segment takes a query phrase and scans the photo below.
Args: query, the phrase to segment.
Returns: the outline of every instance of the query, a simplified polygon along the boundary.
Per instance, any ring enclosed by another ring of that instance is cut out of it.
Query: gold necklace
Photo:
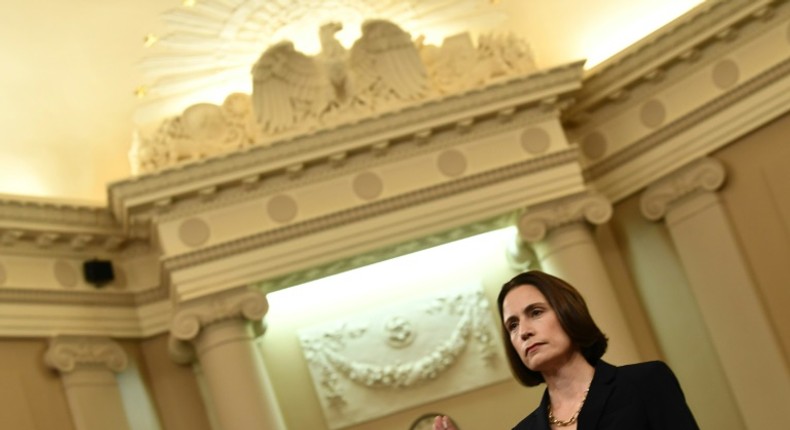
[[[551,425],[555,425],[559,427],[564,427],[569,426],[576,422],[585,401],[590,388],[588,386],[581,401],[579,408],[569,420],[565,421],[560,420],[554,417],[551,407],[551,403],[549,403],[548,408],[548,418]]]

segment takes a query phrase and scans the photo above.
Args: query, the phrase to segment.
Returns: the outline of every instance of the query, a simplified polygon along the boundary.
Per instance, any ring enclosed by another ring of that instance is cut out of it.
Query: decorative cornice
[[[657,221],[664,217],[672,204],[685,196],[702,191],[714,191],[721,187],[725,180],[726,174],[723,164],[718,160],[711,158],[703,158],[684,167],[648,187],[642,195],[640,201],[641,212],[649,220]]]
[[[585,221],[597,225],[607,222],[611,217],[613,212],[611,203],[605,196],[595,193],[589,192],[580,195],[576,195],[539,205],[533,208],[529,208],[518,220],[519,235],[526,241],[532,243],[541,241],[553,229],[573,223]]]
[[[663,28],[654,35],[640,41],[593,69],[585,79],[584,88],[579,92],[576,104],[568,110],[567,117],[572,119],[582,117],[608,104],[618,102],[636,87],[645,83],[653,82],[665,75],[670,69],[698,58],[702,50],[706,50],[719,43],[729,41],[742,28],[755,20],[763,20],[772,15],[772,9],[786,2],[783,0],[731,0],[727,1],[707,1],[696,9]]]
[[[120,372],[124,370],[128,363],[127,355],[120,345],[108,338],[58,336],[51,339],[44,358],[46,364],[62,373],[67,373],[82,368],[105,367],[115,372]]]
[[[761,90],[787,77],[790,73],[790,58],[767,70],[754,78],[717,98],[712,100],[680,118],[668,124],[657,131],[635,142],[624,149],[585,170],[586,176],[591,179],[599,178],[659,146],[663,142],[695,127],[719,113]]]
[[[268,302],[265,295],[256,289],[248,288],[241,288],[222,292],[180,305],[174,317],[170,331],[173,337],[182,341],[192,341],[197,337],[200,331],[213,324],[223,321],[234,319],[245,319],[260,324],[268,309]]]
[[[485,118],[470,125],[468,129],[462,130],[457,127],[439,128],[420,139],[412,139],[400,141],[382,142],[374,146],[375,151],[339,153],[333,161],[316,164],[301,165],[298,170],[265,173],[233,186],[208,188],[193,194],[180,196],[177,201],[171,201],[167,208],[154,209],[147,215],[138,215],[155,217],[156,221],[161,223],[168,220],[182,218],[197,211],[206,211],[300,187],[303,187],[327,181],[366,169],[371,169],[421,155],[487,138],[542,122],[555,120],[558,114],[555,109],[536,108],[510,112],[505,116]]]
[[[125,232],[106,208],[46,202],[30,199],[22,200],[0,199],[0,249],[7,247],[21,248],[29,252],[40,251],[66,253],[99,253],[106,254],[119,252],[134,239],[145,239],[145,235],[130,236],[129,232]]]
[[[559,96],[578,89],[581,85],[583,62],[576,62],[522,77],[496,83],[483,88],[462,93],[343,126],[323,130],[273,143],[269,146],[256,146],[241,151],[171,168],[155,173],[111,184],[108,191],[112,211],[125,225],[129,223],[129,213],[155,205],[166,207],[174,203],[182,196],[198,193],[202,190],[242,185],[266,179],[271,174],[292,174],[294,168],[337,162],[339,154],[369,152],[380,152],[382,147],[403,141],[421,140],[432,135],[439,128],[460,126],[465,127],[491,115],[509,115],[518,110],[538,106],[542,109],[551,110],[564,102]]]
[[[305,235],[312,234],[367,219],[397,210],[422,204],[467,191],[481,188],[494,183],[510,180],[576,161],[577,153],[575,147],[538,158],[512,164],[503,168],[466,177],[453,181],[346,210],[243,238],[204,248],[185,254],[163,259],[166,273],[203,263],[217,258],[239,253],[254,249],[268,246]]]

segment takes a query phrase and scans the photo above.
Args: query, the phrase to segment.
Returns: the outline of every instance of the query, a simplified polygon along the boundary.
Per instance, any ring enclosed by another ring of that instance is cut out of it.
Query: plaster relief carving
[[[670,208],[672,204],[685,196],[697,192],[713,192],[722,186],[726,178],[726,174],[723,164],[716,159],[707,157],[695,161],[679,169],[675,172],[656,182],[645,190],[640,200],[640,209],[644,217],[653,221],[661,220]]]
[[[585,221],[595,225],[603,224],[611,218],[613,211],[611,202],[604,196],[593,192],[577,195],[529,208],[519,219],[517,224],[521,238],[530,243],[542,241],[551,230],[572,223]]]
[[[497,331],[488,302],[480,286],[471,286],[445,293],[381,308],[336,321],[304,329],[299,332],[300,341],[329,426],[334,429],[358,423],[413,406],[470,390],[507,378],[507,369],[498,340]]]
[[[115,372],[122,372],[128,364],[128,358],[122,347],[114,341],[104,338],[76,337],[56,337],[51,340],[44,358],[46,365],[61,372],[70,372],[82,366],[104,366]]]
[[[244,148],[259,142],[261,134],[254,117],[250,95],[239,93],[229,94],[221,106],[207,103],[201,103],[188,107],[181,115],[165,119],[151,136],[147,136],[136,131],[129,154],[133,173],[138,174],[156,171],[179,163],[201,159],[210,156]]]
[[[174,338],[183,341],[190,341],[196,338],[201,330],[215,323],[231,319],[244,319],[259,325],[268,310],[268,302],[264,294],[254,289],[241,288],[237,290],[232,290],[199,299],[181,306],[174,316],[170,331]]]
[[[350,123],[485,86],[508,78],[527,75],[537,70],[529,45],[513,35],[481,35],[475,45],[467,32],[448,37],[441,46],[428,45],[422,37],[416,38],[389,20],[366,20],[361,27],[361,35],[348,50],[334,37],[343,24],[332,22],[325,24],[317,31],[322,51],[315,55],[308,55],[297,50],[292,42],[286,40],[268,47],[252,67],[252,94],[235,93],[230,95],[221,106],[205,103],[189,106],[181,115],[164,120],[150,136],[140,131],[135,137],[129,157],[135,173],[153,172],[183,162],[196,160],[254,145],[269,145],[276,141]]]

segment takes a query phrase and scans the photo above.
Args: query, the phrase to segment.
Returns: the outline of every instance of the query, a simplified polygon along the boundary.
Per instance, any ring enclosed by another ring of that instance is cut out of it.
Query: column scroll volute
[[[672,204],[684,197],[699,192],[710,192],[715,191],[723,185],[726,177],[726,172],[722,163],[714,158],[707,157],[695,161],[666,176],[647,188],[642,195],[640,202],[640,209],[644,217],[655,222],[664,217]]]
[[[45,363],[50,367],[64,373],[71,372],[81,367],[93,367],[98,366],[105,367],[114,372],[122,372],[128,365],[128,356],[119,344],[107,338],[58,336],[51,339],[44,357]]]
[[[517,224],[521,238],[527,242],[534,243],[543,240],[551,230],[569,224],[585,221],[595,225],[603,224],[611,218],[613,212],[611,203],[605,196],[592,192],[587,192],[536,206],[527,210],[519,219]]]
[[[250,321],[259,326],[268,309],[268,302],[265,295],[261,292],[250,288],[244,288],[225,292],[197,300],[193,303],[189,303],[181,306],[174,316],[171,328],[171,334],[177,339],[184,341],[190,341],[197,337],[200,331],[212,324],[223,321],[237,318]]]

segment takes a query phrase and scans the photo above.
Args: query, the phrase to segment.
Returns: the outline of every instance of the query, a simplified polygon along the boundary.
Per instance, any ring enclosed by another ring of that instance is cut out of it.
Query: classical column
[[[519,219],[518,227],[521,238],[532,245],[544,270],[566,280],[577,288],[583,295],[593,316],[597,323],[610,339],[609,351],[606,356],[618,363],[630,363],[639,361],[640,357],[630,329],[617,298],[615,291],[591,232],[591,225],[599,225],[608,221],[613,213],[611,203],[603,196],[592,193],[583,193],[529,208]]]
[[[200,364],[221,430],[277,430],[285,428],[261,358],[254,344],[254,338],[262,332],[262,320],[268,309],[268,303],[264,294],[251,288],[238,288],[180,304],[174,317],[171,329],[171,352],[176,361],[184,362],[190,359],[188,352],[194,351]]]
[[[58,337],[52,338],[45,354],[44,360],[47,365],[59,371],[64,385],[69,406],[76,430],[104,430],[108,429],[129,430],[129,425],[115,374],[125,369],[128,362],[124,350],[115,342],[106,338],[72,337]]]
[[[784,420],[784,413],[790,405],[790,375],[770,324],[726,214],[715,191],[725,182],[725,169],[716,159],[706,158],[692,163],[650,186],[641,197],[641,211],[646,218],[656,221],[663,219],[667,227],[704,319],[738,405],[748,428],[769,428]]]

